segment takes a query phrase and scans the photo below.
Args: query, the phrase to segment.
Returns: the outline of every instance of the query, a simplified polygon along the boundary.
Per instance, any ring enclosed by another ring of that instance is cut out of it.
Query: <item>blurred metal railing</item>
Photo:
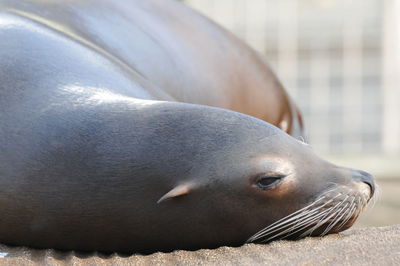
[[[327,155],[352,156],[371,156],[380,157],[390,155],[399,158],[400,152],[400,38],[400,3],[395,0],[358,0],[354,1],[336,0],[211,0],[185,0],[186,3],[229,29],[265,56],[266,59],[300,107],[304,115],[307,133],[310,142],[316,150]]]

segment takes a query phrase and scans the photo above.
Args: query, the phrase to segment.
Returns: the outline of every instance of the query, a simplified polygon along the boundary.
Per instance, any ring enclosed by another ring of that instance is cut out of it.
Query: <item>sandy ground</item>
[[[34,250],[25,248],[0,245],[0,265],[7,265],[267,265],[371,265],[400,265],[400,224],[386,227],[357,228],[339,234],[331,235],[321,238],[309,238],[298,241],[280,241],[265,245],[248,244],[237,248],[224,247],[213,250],[185,251],[177,251],[170,253],[156,253],[146,256],[139,255],[121,256],[117,254],[107,255],[95,253],[87,254],[72,252],[64,252],[52,250]]]

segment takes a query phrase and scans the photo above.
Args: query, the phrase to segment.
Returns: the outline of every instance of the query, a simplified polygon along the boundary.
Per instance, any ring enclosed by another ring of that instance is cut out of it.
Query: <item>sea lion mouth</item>
[[[305,207],[277,221],[261,230],[249,238],[246,242],[261,243],[266,243],[277,240],[288,239],[293,240],[303,238],[309,236],[323,236],[327,234],[340,232],[350,228],[367,205],[370,198],[363,194],[357,193],[345,194],[336,188],[326,192],[320,196],[313,202]]]

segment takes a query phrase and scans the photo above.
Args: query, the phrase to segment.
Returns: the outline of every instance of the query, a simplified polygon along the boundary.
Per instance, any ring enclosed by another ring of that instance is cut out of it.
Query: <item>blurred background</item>
[[[380,189],[380,193],[377,204],[362,216],[357,226],[379,226],[400,223],[400,1],[396,0],[279,0],[184,0],[185,3],[222,25],[262,54],[303,113],[308,141],[319,154],[338,164],[368,171],[375,176]]]

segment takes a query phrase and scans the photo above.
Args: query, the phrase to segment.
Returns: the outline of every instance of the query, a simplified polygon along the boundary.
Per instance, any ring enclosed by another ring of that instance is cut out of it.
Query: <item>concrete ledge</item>
[[[309,238],[298,241],[280,241],[265,245],[248,244],[238,248],[223,247],[214,250],[184,251],[177,251],[170,253],[156,253],[147,256],[135,255],[124,257],[117,254],[106,255],[95,253],[87,254],[75,252],[63,252],[52,250],[37,250],[20,247],[10,247],[0,244],[0,265],[7,265],[96,265],[267,265],[377,265],[400,265],[400,224],[386,227],[376,227],[353,229],[339,234],[331,235],[321,238]]]

